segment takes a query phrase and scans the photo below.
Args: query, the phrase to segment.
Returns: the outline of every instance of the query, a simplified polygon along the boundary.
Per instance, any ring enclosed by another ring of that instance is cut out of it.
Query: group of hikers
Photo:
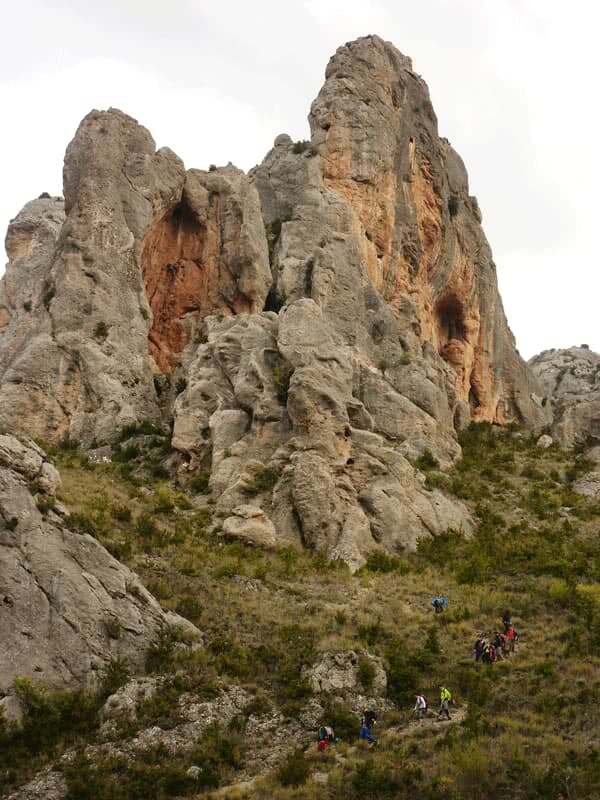
[[[498,660],[503,660],[515,651],[515,646],[519,637],[517,632],[511,621],[511,616],[509,611],[505,610],[502,619],[504,631],[496,630],[493,635],[489,640],[485,637],[484,632],[480,633],[474,645],[474,653],[475,661],[491,664]]]
[[[515,645],[519,638],[512,622],[509,610],[505,610],[502,617],[503,632],[498,630],[488,640],[482,632],[478,637],[474,645],[475,662],[492,663],[499,659],[503,659],[515,651]],[[362,716],[360,722],[359,739],[365,741],[370,745],[377,744],[377,739],[372,732],[377,720],[377,715],[376,711],[368,710]],[[438,720],[445,719],[450,721],[450,705],[454,703],[450,689],[440,684],[440,703],[437,715]],[[323,751],[339,741],[332,727],[323,725],[318,731],[318,750]],[[427,698],[422,691],[415,695],[414,716],[419,723],[425,718],[429,710]],[[435,597],[432,601],[435,613],[440,613],[448,607],[448,599],[444,597]]]

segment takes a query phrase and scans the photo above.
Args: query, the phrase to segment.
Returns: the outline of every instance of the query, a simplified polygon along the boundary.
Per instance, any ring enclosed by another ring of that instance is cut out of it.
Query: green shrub
[[[277,771],[277,777],[282,786],[298,786],[302,785],[307,781],[309,774],[309,767],[302,749],[298,748],[290,753],[286,758]]]
[[[439,468],[439,462],[433,455],[429,449],[425,449],[416,461],[415,463],[418,469],[422,471],[426,471]]]
[[[378,573],[389,573],[400,569],[402,563],[400,559],[381,550],[374,550],[369,553],[367,557],[366,563],[364,568],[371,572]]]
[[[137,435],[152,435],[163,436],[163,432],[152,422],[148,420],[137,423],[131,423],[123,428],[119,437],[121,442]]]
[[[353,741],[356,737],[359,731],[359,718],[343,703],[336,701],[331,701],[325,705],[324,712],[321,724],[333,727],[336,737],[348,742]]]
[[[159,529],[151,516],[146,513],[141,513],[136,522],[136,530],[141,537],[148,540],[154,537],[159,533]]]
[[[251,495],[256,495],[265,492],[272,491],[278,480],[278,474],[274,469],[266,467],[261,467],[254,473],[251,484],[250,482],[246,489],[247,493]]]
[[[277,397],[280,403],[284,405],[287,405],[290,381],[294,370],[292,366],[286,362],[274,367],[273,372],[273,376]]]
[[[117,505],[112,507],[111,511],[111,515],[116,521],[127,523],[131,521],[132,516],[131,509],[125,506]]]
[[[100,688],[100,693],[101,697],[107,697],[113,694],[130,680],[130,672],[128,663],[126,658],[122,657],[113,657],[110,661],[105,664],[101,671]]]
[[[159,486],[156,491],[154,501],[154,508],[157,513],[164,514],[173,512],[175,505],[174,496],[170,489],[166,486]]]
[[[358,678],[365,691],[369,692],[373,687],[376,673],[376,669],[372,659],[363,656],[359,658],[358,671]]]
[[[71,530],[80,534],[88,534],[91,536],[96,537],[98,532],[96,522],[88,516],[84,514],[75,512],[68,515],[65,519],[65,525]]]
[[[311,142],[307,140],[299,140],[294,143],[292,150],[294,154],[300,154],[308,151],[311,155],[315,155]]]
[[[210,472],[206,471],[201,471],[194,476],[190,483],[190,490],[196,494],[206,494],[209,489]]]
[[[149,672],[163,672],[170,666],[176,645],[179,640],[178,631],[169,625],[163,624],[159,628],[146,653],[146,670]]]
[[[198,620],[202,613],[202,607],[198,600],[194,597],[187,595],[179,599],[175,609],[178,614],[193,622]]]

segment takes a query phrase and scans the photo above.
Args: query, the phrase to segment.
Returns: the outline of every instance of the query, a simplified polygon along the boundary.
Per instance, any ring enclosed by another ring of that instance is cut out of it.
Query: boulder
[[[596,499],[600,498],[600,471],[593,471],[576,480],[573,484],[573,490],[579,494]]]
[[[314,692],[329,694],[359,693],[374,696],[384,696],[387,688],[387,676],[381,659],[366,652],[342,651],[324,653],[319,661],[308,670],[306,676]],[[371,673],[371,682],[367,687],[360,682],[361,666],[370,668]]]
[[[586,448],[600,445],[600,355],[583,346],[564,349],[546,350],[529,360],[529,366],[544,387],[548,405],[552,408],[553,413],[552,436],[562,447],[570,448],[576,445]]]
[[[244,504],[233,509],[233,515],[224,520],[222,527],[223,533],[230,538],[238,539],[249,544],[262,546],[268,548],[276,546],[278,541],[275,527],[261,508]]]
[[[547,434],[543,434],[537,439],[536,446],[542,449],[547,449],[552,446],[553,440],[551,436]]]

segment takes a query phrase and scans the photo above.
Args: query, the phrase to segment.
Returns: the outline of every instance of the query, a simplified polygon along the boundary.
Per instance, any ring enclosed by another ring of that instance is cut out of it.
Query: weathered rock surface
[[[147,419],[159,420],[161,402],[154,379],[155,373],[171,371],[196,322],[209,310],[230,314],[261,309],[271,281],[266,240],[257,193],[240,171],[230,166],[207,174],[194,170],[186,175],[182,162],[166,147],[158,151],[148,131],[122,112],[114,110],[92,112],[83,120],[66,153],[64,171],[65,204],[56,199],[37,200],[27,205],[11,224],[6,241],[9,262],[0,286],[0,426],[55,442],[66,436],[86,443],[111,441],[124,425]]]
[[[189,172],[169,149],[156,150],[149,132],[121,111],[93,112],[84,119],[65,155],[64,206],[51,198],[30,203],[11,225],[7,239],[9,262],[0,290],[0,426],[55,441],[67,435],[88,445],[108,443],[126,424],[147,419],[173,426],[172,445],[180,454],[182,475],[210,469],[210,487],[224,534],[261,544],[299,543],[358,568],[372,548],[413,549],[418,539],[454,528],[469,533],[472,522],[463,505],[425,487],[423,477],[411,464],[427,450],[446,468],[460,455],[456,433],[471,420],[518,421],[538,431],[551,421],[540,387],[519,356],[503,312],[490,251],[462,161],[438,132],[426,85],[413,71],[410,60],[373,35],[340,47],[327,67],[325,84],[310,109],[311,143],[294,143],[285,133],[248,177],[234,167]]]
[[[600,444],[600,355],[592,351],[586,346],[563,349],[553,349],[544,351],[531,359],[529,363],[531,369],[542,384],[553,410],[553,436],[564,447],[572,447],[576,445],[587,447]]]
[[[0,640],[0,704],[11,716],[19,713],[12,693],[15,677],[29,677],[43,684],[57,687],[89,680],[112,657],[126,657],[133,667],[141,666],[148,646],[162,625],[176,625],[186,630],[190,636],[200,635],[190,623],[176,615],[164,613],[155,599],[144,589],[136,575],[117,561],[91,536],[70,531],[61,516],[51,508],[60,478],[41,450],[31,442],[0,434]]]
[[[322,659],[308,671],[307,676],[313,692],[341,694],[348,692],[353,693],[360,693],[372,696],[384,696],[387,688],[387,676],[381,659],[366,652],[358,653],[354,651],[323,653]],[[360,673],[361,660],[365,662],[372,672],[370,684],[366,687],[361,683]]]

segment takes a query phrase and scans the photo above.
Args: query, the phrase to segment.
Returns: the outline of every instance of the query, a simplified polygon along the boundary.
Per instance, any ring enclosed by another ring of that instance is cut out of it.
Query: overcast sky
[[[441,131],[464,158],[470,177],[471,193],[478,195],[486,232],[494,252],[505,308],[521,353],[527,358],[542,349],[586,343],[600,352],[598,230],[600,172],[597,142],[600,10],[587,0],[388,0],[156,0],[25,0],[1,4],[0,97],[3,121],[0,134],[0,226],[3,230],[23,204],[44,191],[60,194],[63,153],[81,118],[92,108],[120,107],[149,128],[159,146],[168,145],[192,168],[231,162],[247,170],[262,159],[278,132],[287,132],[294,138],[308,138],[307,112],[323,81],[326,63],[338,45],[358,36],[376,32],[412,58],[414,67],[429,84]]]

